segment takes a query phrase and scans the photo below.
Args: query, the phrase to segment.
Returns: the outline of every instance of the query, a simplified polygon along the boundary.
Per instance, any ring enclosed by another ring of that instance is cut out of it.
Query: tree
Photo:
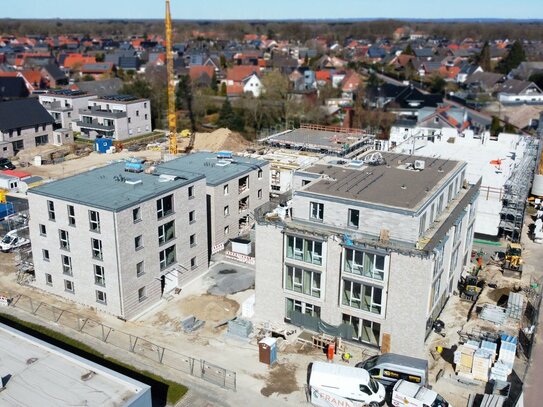
[[[188,111],[192,131],[196,131],[196,126],[194,114],[192,107],[193,101],[192,85],[189,75],[181,75],[176,92],[176,109],[183,109]]]
[[[504,74],[508,74],[512,70],[518,67],[520,63],[526,60],[526,55],[524,50],[520,42],[516,41],[512,46],[507,56],[501,60],[497,67],[497,71]]]
[[[443,93],[446,87],[447,83],[444,78],[438,75],[434,75],[430,80],[430,91],[433,93]]]
[[[210,86],[212,90],[213,90],[215,94],[217,93],[218,89],[217,77],[216,72],[214,72],[211,79],[211,86]]]
[[[82,77],[82,81],[93,81],[95,80],[94,76],[90,75],[91,74],[87,74]]]
[[[533,82],[541,89],[543,89],[543,72],[541,71],[533,74],[529,77],[529,81]]]
[[[224,54],[221,54],[219,58],[220,67],[223,69],[226,69],[227,67],[226,56],[225,58]]]
[[[503,129],[501,125],[500,120],[497,116],[493,116],[492,119],[490,130],[491,137],[492,136],[498,136],[498,134],[502,132]]]
[[[410,43],[408,43],[407,48],[406,46],[405,50],[401,53],[405,55],[415,56],[415,53]]]
[[[489,72],[492,70],[491,61],[490,47],[488,41],[486,41],[481,51],[478,56],[477,56],[475,61],[485,72]]]
[[[227,86],[225,82],[222,82],[221,85],[219,93],[219,96],[221,96],[225,97],[227,94]]]
[[[219,118],[216,124],[221,127],[225,127],[231,130],[238,131],[242,131],[244,128],[244,123],[242,117],[233,110],[230,100],[226,98],[223,104],[219,113]]]
[[[96,63],[97,62],[104,62],[105,60],[105,54],[103,53],[97,53],[95,56]]]

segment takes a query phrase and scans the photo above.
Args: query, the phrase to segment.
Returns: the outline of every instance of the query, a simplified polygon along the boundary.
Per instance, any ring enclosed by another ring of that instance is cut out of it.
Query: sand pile
[[[203,150],[218,151],[225,150],[237,152],[243,151],[252,144],[246,140],[238,133],[233,132],[226,128],[221,128],[209,133],[196,133],[195,139],[194,150]],[[178,146],[181,151],[187,146],[189,141],[188,138],[182,138],[178,140]]]

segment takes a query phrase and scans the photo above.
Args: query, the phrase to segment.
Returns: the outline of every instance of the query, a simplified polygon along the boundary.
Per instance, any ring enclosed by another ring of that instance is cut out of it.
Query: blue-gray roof
[[[203,175],[188,171],[159,170],[154,174],[124,172],[125,162],[118,162],[77,175],[48,183],[31,189],[28,193],[46,196],[96,208],[116,212],[126,209],[169,192],[203,178]],[[175,175],[177,179],[166,182],[160,178],[159,174]],[[127,182],[142,180],[137,184]]]
[[[217,159],[217,153],[196,152],[164,163],[158,166],[159,170],[167,172],[171,170],[176,171],[189,171],[205,175],[208,186],[216,186],[248,173],[253,170],[267,166],[269,164],[267,161],[244,157],[234,156],[231,162],[227,165],[217,165],[221,160]]]

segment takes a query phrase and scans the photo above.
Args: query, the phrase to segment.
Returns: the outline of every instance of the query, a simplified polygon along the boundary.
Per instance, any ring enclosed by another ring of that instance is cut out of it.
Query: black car
[[[13,170],[16,168],[10,160],[6,158],[0,158],[0,169],[6,169]]]

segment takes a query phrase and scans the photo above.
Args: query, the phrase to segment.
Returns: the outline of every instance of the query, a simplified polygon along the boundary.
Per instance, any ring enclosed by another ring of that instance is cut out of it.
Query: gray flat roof
[[[5,406],[95,406],[128,406],[137,401],[142,406],[151,406],[151,400],[149,386],[84,359],[4,325],[0,323],[0,345],[1,377],[11,375],[4,390],[0,392],[0,405]]]
[[[272,136],[268,139],[268,143],[274,143],[288,145],[310,146],[321,147],[327,149],[332,149],[343,150],[343,145],[346,144],[351,145],[357,142],[366,136],[358,135],[351,135],[344,133],[322,130],[317,130],[300,128],[287,132]]]
[[[313,182],[306,186],[302,191],[387,206],[410,210],[414,210],[424,203],[428,197],[448,179],[454,171],[465,164],[457,161],[389,153],[381,153],[387,164],[375,165],[365,165],[358,169],[345,165],[326,165],[318,164],[304,170],[306,172],[324,175],[328,177]],[[411,169],[404,169],[407,163],[414,164],[415,159],[425,161],[425,168],[421,171],[415,171]]]
[[[203,175],[188,171],[174,170],[157,170],[154,174],[124,172],[125,162],[118,162],[77,175],[48,183],[33,188],[28,192],[111,211],[119,211],[130,207],[204,178]],[[159,174],[175,175],[177,179],[167,182],[160,179]],[[134,184],[129,183],[140,179],[142,183]]]
[[[250,158],[248,157],[233,156],[232,160],[226,165],[222,165],[228,161],[217,159],[217,153],[197,152],[177,158],[159,165],[158,168],[163,171],[190,171],[196,173],[205,175],[206,179],[207,185],[214,186],[222,184],[230,180],[246,174],[256,169],[269,165],[268,161]]]

